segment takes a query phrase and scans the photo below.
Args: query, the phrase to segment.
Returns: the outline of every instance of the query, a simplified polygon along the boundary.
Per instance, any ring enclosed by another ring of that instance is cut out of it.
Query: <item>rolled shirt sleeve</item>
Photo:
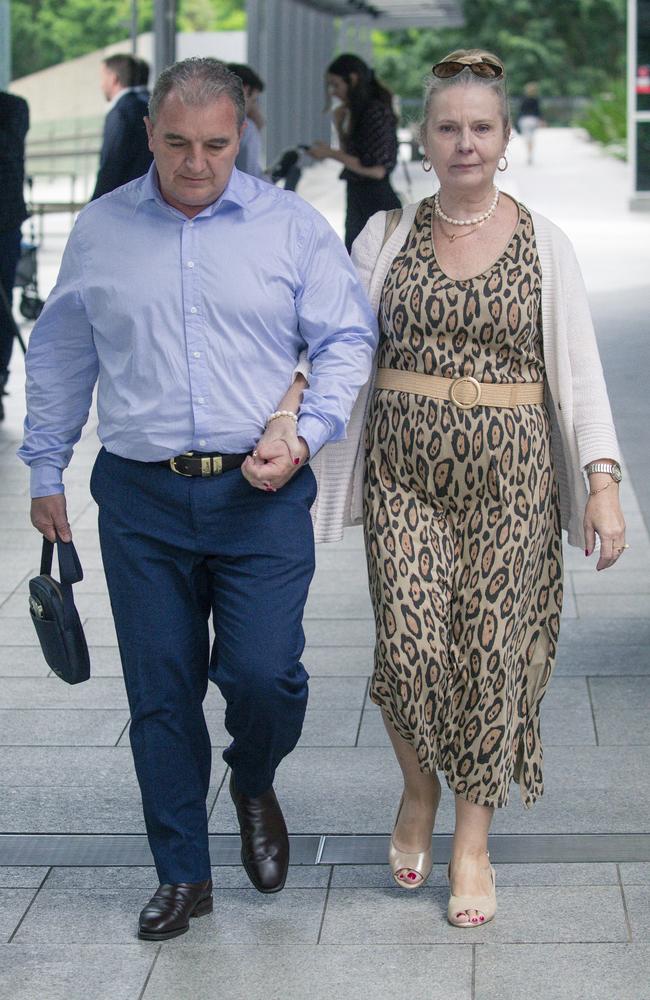
[[[360,390],[369,379],[378,339],[377,322],[344,246],[324,219],[315,218],[302,246],[302,284],[296,297],[296,303],[300,332],[307,346],[307,352],[311,367],[309,386],[304,393],[298,420],[298,434],[304,438],[313,457],[325,443],[343,439],[354,403]]]
[[[70,462],[74,444],[78,441],[89,414],[93,390],[98,374],[98,359],[93,339],[93,332],[83,303],[82,256],[80,225],[78,221],[67,243],[58,279],[31,334],[26,359],[26,391],[27,415],[24,424],[23,443],[17,454],[30,468],[31,497],[39,497],[63,492],[62,473]]]

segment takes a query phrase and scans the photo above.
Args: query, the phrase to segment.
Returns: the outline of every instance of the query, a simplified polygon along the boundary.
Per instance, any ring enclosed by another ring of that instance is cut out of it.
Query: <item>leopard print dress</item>
[[[519,783],[521,798],[528,809],[543,792],[539,707],[553,671],[562,605],[562,553],[558,490],[551,457],[549,416],[545,404],[503,408],[480,406],[464,410],[452,403],[383,388],[373,393],[367,422],[364,527],[376,628],[375,662],[370,695],[400,735],[415,747],[422,772],[443,771],[450,789],[474,803],[498,807],[506,806],[512,779]],[[386,277],[380,307],[379,367],[454,377],[467,374],[492,383],[544,381],[541,328],[541,273],[531,216],[522,205],[514,235],[498,260],[482,274],[465,281],[448,278],[438,265],[431,235],[432,199],[422,201],[408,236]]]

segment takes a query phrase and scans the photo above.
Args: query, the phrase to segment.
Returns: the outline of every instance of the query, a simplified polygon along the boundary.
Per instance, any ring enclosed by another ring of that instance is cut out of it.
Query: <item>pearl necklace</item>
[[[436,215],[448,224],[456,226],[472,226],[480,224],[486,221],[493,215],[496,210],[498,203],[500,191],[495,186],[495,194],[491,205],[487,211],[480,216],[473,219],[463,220],[457,220],[445,214],[442,209],[440,203],[439,190],[434,194],[434,210]]]

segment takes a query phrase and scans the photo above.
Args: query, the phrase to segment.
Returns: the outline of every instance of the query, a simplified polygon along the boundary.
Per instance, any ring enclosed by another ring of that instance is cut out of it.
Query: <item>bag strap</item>
[[[402,218],[402,208],[397,208],[388,211],[386,215],[384,236],[382,244],[382,250],[397,228]]]
[[[63,542],[57,535],[56,542],[60,577],[61,583],[70,585],[79,582],[83,579],[83,572],[80,561],[73,542]],[[40,570],[41,574],[51,574],[53,560],[54,544],[44,537],[43,542]]]

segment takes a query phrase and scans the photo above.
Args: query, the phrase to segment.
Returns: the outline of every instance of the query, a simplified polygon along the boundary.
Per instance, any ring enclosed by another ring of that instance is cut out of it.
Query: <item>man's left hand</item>
[[[243,475],[252,486],[267,492],[275,492],[286,484],[295,473],[309,459],[309,449],[304,439],[297,436],[295,422],[290,418],[282,417],[274,420],[269,424],[252,455],[245,460],[241,468]]]

